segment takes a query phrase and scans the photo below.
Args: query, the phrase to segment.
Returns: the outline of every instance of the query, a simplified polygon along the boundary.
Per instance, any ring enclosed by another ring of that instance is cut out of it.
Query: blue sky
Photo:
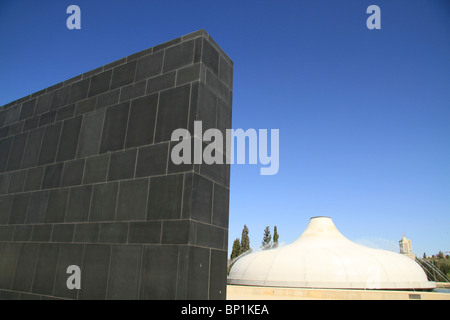
[[[343,234],[352,240],[397,250],[402,233],[412,240],[413,250],[420,255],[450,250],[450,2],[446,0],[388,1],[384,0],[306,1],[207,0],[199,1],[60,1],[15,1],[1,0],[0,8],[0,105],[4,104],[115,60],[199,29],[204,28],[234,61],[233,128],[280,129],[280,170],[276,176],[259,176],[259,165],[233,165],[231,171],[229,243],[240,236],[244,223],[249,227],[251,246],[258,249],[265,226],[277,226],[281,242],[291,243],[303,232],[311,216],[329,215]],[[381,30],[370,30],[366,27],[367,7],[376,3],[381,9]],[[68,30],[66,9],[71,3],[81,7],[81,30]]]

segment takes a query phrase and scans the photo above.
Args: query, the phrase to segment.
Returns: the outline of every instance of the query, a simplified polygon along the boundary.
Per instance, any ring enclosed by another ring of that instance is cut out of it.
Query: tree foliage
[[[266,249],[271,247],[271,242],[272,238],[269,226],[266,226],[265,230],[264,231],[263,239],[261,243],[261,247],[262,249]]]

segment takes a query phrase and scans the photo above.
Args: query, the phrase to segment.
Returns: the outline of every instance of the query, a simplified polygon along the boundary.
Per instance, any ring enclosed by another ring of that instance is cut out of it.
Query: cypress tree
[[[276,248],[278,245],[278,243],[279,235],[277,231],[277,227],[275,225],[274,227],[273,243],[272,247]]]
[[[241,253],[243,253],[250,249],[249,228],[248,230],[248,228],[245,224],[244,226],[241,238]]]
[[[272,239],[269,226],[266,226],[265,230],[264,231],[263,242],[262,240],[261,247],[262,249],[266,249],[270,247],[271,239]]]

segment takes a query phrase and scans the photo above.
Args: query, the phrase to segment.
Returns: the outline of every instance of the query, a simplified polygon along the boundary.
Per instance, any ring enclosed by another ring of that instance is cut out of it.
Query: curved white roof
[[[231,270],[228,279],[229,284],[292,287],[329,288],[380,289],[430,289],[435,287],[435,282],[429,282],[422,268],[413,260],[400,254],[384,250],[370,248],[359,245],[347,239],[338,231],[330,217],[313,217],[302,235],[294,242],[286,246],[262,251],[249,254],[236,261]]]

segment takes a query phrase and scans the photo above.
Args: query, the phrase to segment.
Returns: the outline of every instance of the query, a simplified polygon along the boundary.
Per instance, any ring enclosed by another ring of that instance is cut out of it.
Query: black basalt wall
[[[171,161],[170,152],[176,142],[170,142],[172,131],[180,127],[192,130],[194,121],[203,120],[203,129],[214,127],[223,130],[231,127],[232,85],[233,63],[203,29],[116,61],[0,107],[0,299],[224,299],[226,295],[226,270],[230,165],[182,164],[177,166]],[[68,289],[66,282],[69,276],[67,269],[71,264],[81,268],[81,289]]]

